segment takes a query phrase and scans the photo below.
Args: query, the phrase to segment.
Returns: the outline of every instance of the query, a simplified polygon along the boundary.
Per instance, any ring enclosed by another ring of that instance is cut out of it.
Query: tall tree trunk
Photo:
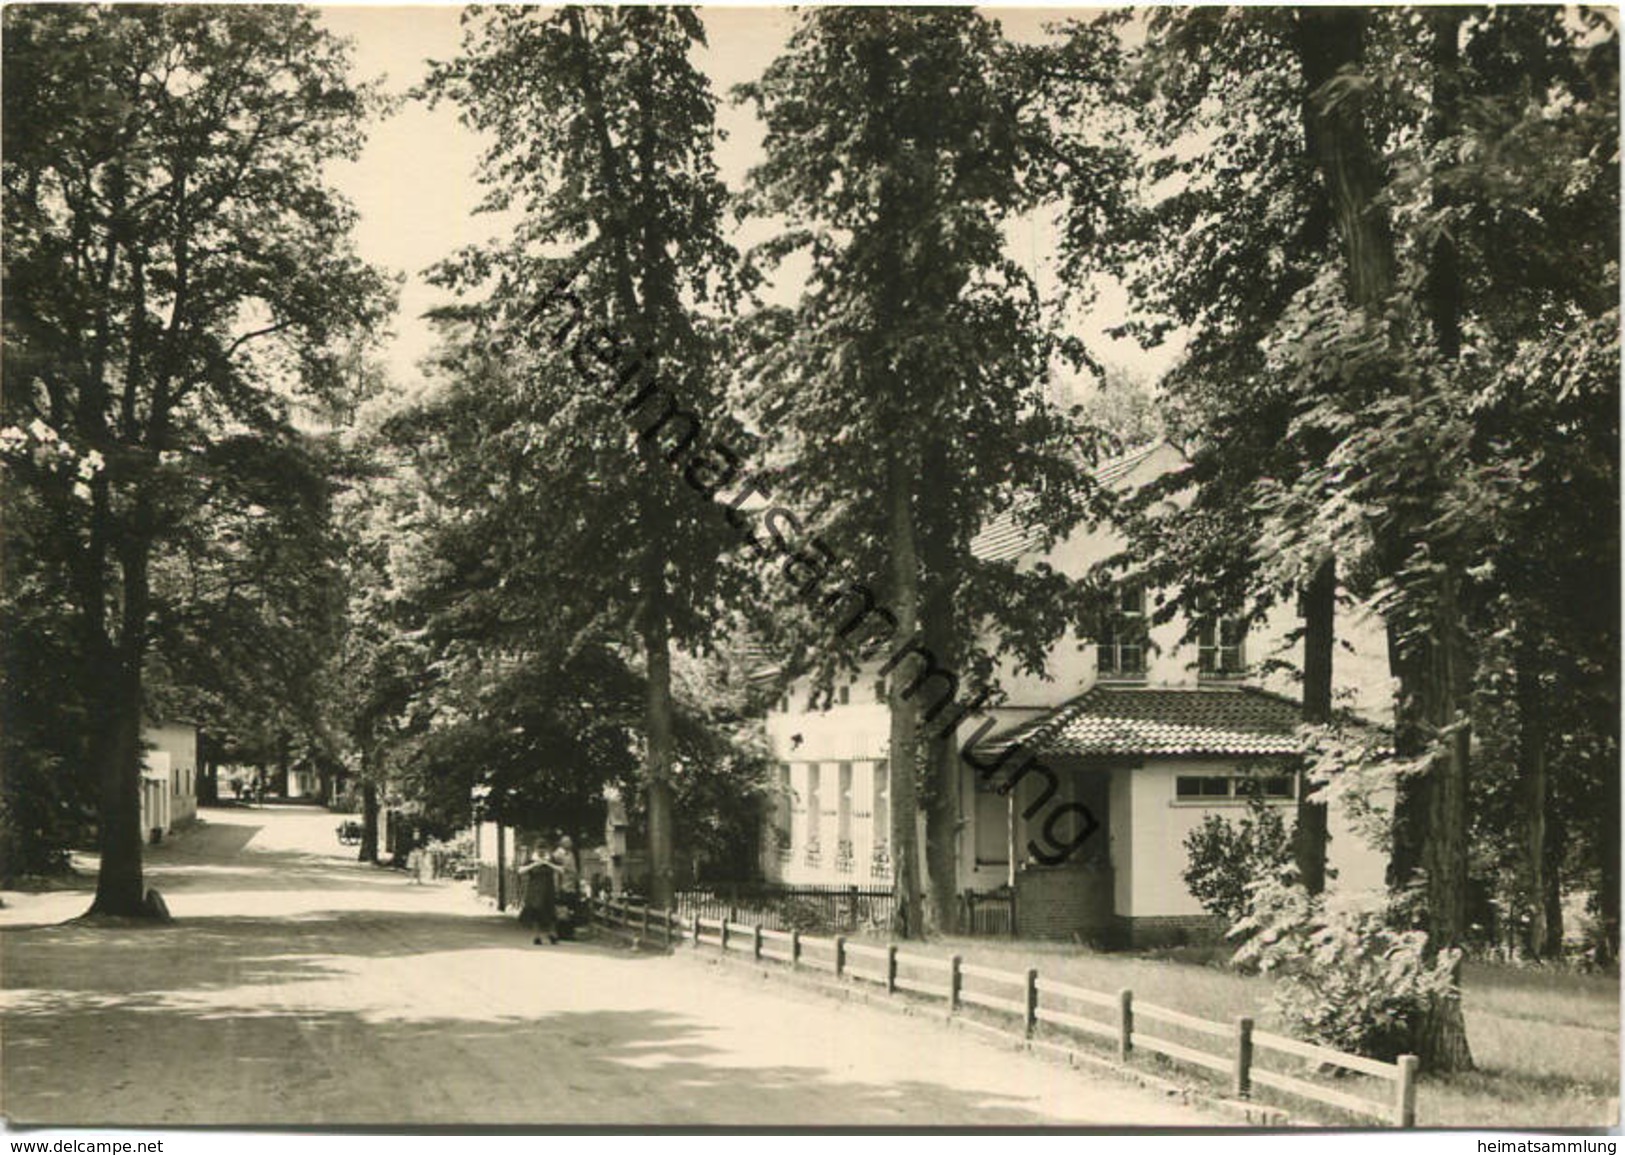
[[[646,600],[642,636],[645,651],[647,684],[645,761],[644,774],[647,804],[648,842],[651,875],[649,896],[659,909],[669,909],[674,903],[674,805],[671,778],[674,738],[669,628],[667,619],[664,552],[653,538],[644,555],[644,596]]]
[[[931,914],[935,930],[939,934],[959,933],[958,873],[961,835],[964,821],[961,811],[961,762],[956,742],[956,732],[951,728],[945,733],[931,732],[924,741],[926,771],[930,785],[926,814],[926,853]]]
[[[150,594],[148,568],[150,546],[141,532],[151,513],[145,502],[139,502],[135,514],[137,529],[118,548],[123,596],[119,645],[105,705],[112,729],[102,765],[102,810],[98,880],[91,913],[133,917],[148,915],[144,899],[140,802],[143,762],[143,707],[142,674]]]
[[[1381,189],[1379,168],[1368,137],[1360,102],[1352,96],[1329,102],[1327,86],[1346,69],[1356,70],[1361,66],[1365,13],[1357,8],[1307,7],[1297,10],[1297,51],[1304,81],[1307,105],[1304,112],[1307,145],[1321,176],[1346,259],[1351,299],[1369,310],[1384,302],[1394,284],[1394,244],[1387,216],[1375,201]]]
[[[1302,722],[1312,725],[1325,725],[1331,721],[1337,575],[1335,558],[1329,556],[1319,564],[1303,592],[1304,645]],[[1311,895],[1325,890],[1328,839],[1326,803],[1312,797],[1312,787],[1303,771],[1299,772],[1295,858],[1300,880]]]
[[[1528,950],[1533,958],[1548,957],[1550,942],[1547,901],[1547,819],[1549,810],[1544,709],[1535,646],[1526,638],[1516,654],[1515,695],[1519,731],[1517,755],[1521,815],[1523,819],[1523,894],[1529,921]]]
[[[72,573],[92,691],[89,697],[92,720],[86,755],[99,780],[98,840],[101,858],[92,912],[121,916],[142,914],[143,893],[140,804],[141,788],[139,663],[131,670],[127,645],[114,644],[106,584],[115,536],[112,492],[108,472],[100,471],[93,477],[90,530],[84,551],[76,558]],[[99,284],[93,317],[86,318],[93,330],[75,423],[88,444],[99,449],[111,445],[107,413],[113,328],[109,310],[110,290],[120,251],[119,229],[110,229],[104,255],[97,259]],[[115,166],[109,183],[115,207],[123,208],[123,173]]]
[[[121,651],[116,668],[106,680],[109,693],[102,699],[106,718],[97,729],[104,732],[92,745],[98,760],[100,776],[100,859],[96,891],[90,913],[134,917],[145,914],[142,844],[146,832],[141,828],[142,753],[141,734],[141,693],[139,675],[130,671],[128,655]]]
[[[267,793],[281,794],[285,799],[289,794],[290,754],[288,737],[284,732],[278,739],[274,773],[271,784],[268,788]]]
[[[1545,862],[1542,877],[1543,890],[1539,900],[1543,911],[1544,942],[1540,945],[1541,957],[1560,960],[1563,955],[1564,921],[1562,906],[1562,892],[1559,847],[1563,841],[1549,819],[1546,826]]]
[[[896,906],[895,931],[903,939],[919,937],[923,919],[917,827],[917,699],[904,691],[908,683],[900,666],[891,676],[888,764],[891,811],[891,848]],[[905,644],[916,637],[918,630],[918,566],[911,494],[912,471],[896,448],[887,468],[889,537],[892,565],[892,597],[899,628],[895,636]]]
[[[1430,770],[1429,827],[1422,860],[1427,873],[1430,947],[1437,950],[1461,945],[1467,933],[1468,844],[1471,690],[1474,679],[1461,602],[1464,567],[1446,553],[1432,592],[1433,619],[1429,639],[1426,718],[1434,736],[1446,736]],[[1427,296],[1437,350],[1446,360],[1455,361],[1461,350],[1461,293],[1459,259],[1452,229],[1439,229],[1429,258]],[[1465,12],[1461,8],[1430,9],[1433,104],[1430,133],[1439,141],[1456,131],[1459,111],[1459,31]],[[1422,1062],[1435,1070],[1469,1070],[1474,1067],[1458,996],[1435,1000],[1420,1047]],[[1434,181],[1434,208],[1446,209],[1451,195],[1441,182]],[[1459,964],[1453,977],[1460,984]]]
[[[623,161],[625,151],[610,130],[602,83],[592,60],[590,33],[579,9],[569,9],[566,16],[575,50],[586,124],[596,144],[598,174],[616,217],[598,222],[609,259],[616,308],[635,348],[657,353],[668,366],[683,362],[671,352],[671,332],[661,324],[661,309],[669,309],[672,319],[682,316],[683,305],[671,279],[668,257],[652,212],[627,211],[643,191]],[[674,893],[675,817],[670,777],[674,746],[674,715],[671,690],[670,629],[665,552],[659,542],[668,528],[658,499],[652,493],[640,516],[647,544],[641,563],[644,604],[640,630],[648,682],[646,691],[644,784],[647,812],[651,899],[663,907],[672,904]],[[640,118],[634,144],[646,175],[651,168],[653,96],[641,77]],[[640,452],[654,479],[664,475],[653,438],[640,443]]]
[[[1619,959],[1621,894],[1620,877],[1620,841],[1621,833],[1619,819],[1621,800],[1620,760],[1615,756],[1603,769],[1603,790],[1596,809],[1596,835],[1600,858],[1599,886],[1597,896],[1597,906],[1602,927],[1602,937],[1598,945],[1598,963],[1606,964]]]
[[[1470,734],[1464,688],[1470,684],[1457,590],[1453,574],[1441,576],[1434,623],[1426,645],[1426,675],[1421,681],[1422,713],[1436,744],[1427,791],[1427,835],[1422,845],[1427,895],[1429,947],[1434,950],[1458,946],[1465,940],[1467,928],[1468,849],[1467,836],[1469,749]],[[1473,1066],[1458,995],[1434,1000],[1418,1045],[1421,1059],[1430,1069],[1443,1071],[1470,1070]]]
[[[956,711],[951,703],[944,703],[935,724],[927,723],[921,743],[924,749],[927,883],[931,921],[937,934],[958,933],[957,887],[962,825],[961,781],[962,765],[957,743],[957,728],[946,724]],[[947,669],[957,669],[957,652],[950,637],[952,626],[945,596],[933,582],[933,593],[924,599],[923,642]]]
[[[1390,869],[1391,882],[1408,883],[1417,864],[1426,870],[1429,948],[1435,951],[1460,944],[1465,929],[1468,732],[1458,716],[1470,678],[1460,616],[1458,573],[1448,562],[1424,596],[1429,602],[1424,626],[1403,636],[1390,628],[1390,660],[1400,685],[1396,711],[1396,753],[1416,757],[1436,745],[1429,769],[1401,788],[1396,803],[1395,860]],[[1379,201],[1380,171],[1357,93],[1333,93],[1334,81],[1362,67],[1365,12],[1360,8],[1300,8],[1297,47],[1310,106],[1306,119],[1310,149],[1324,183],[1343,246],[1351,297],[1374,326],[1383,324],[1386,303],[1395,281],[1394,241],[1385,210]],[[1432,1070],[1458,1070],[1472,1067],[1459,997],[1435,1000],[1416,1043],[1423,1066]],[[1446,231],[1431,255],[1428,301],[1438,346],[1449,357],[1459,346],[1459,289],[1452,274],[1454,251]],[[1432,61],[1436,98],[1452,99],[1459,10],[1434,10]],[[1408,559],[1424,525],[1391,526],[1379,552],[1390,576]],[[1436,124],[1447,124],[1453,109],[1436,110]]]
[[[378,786],[367,776],[362,783],[362,833],[357,860],[377,864],[379,855],[379,805]]]
[[[952,699],[937,703],[932,699],[935,719],[924,719],[922,743],[924,747],[927,885],[932,928],[938,934],[956,934],[959,930],[958,879],[964,821],[962,797],[963,765],[957,742],[957,727],[950,723],[959,712]],[[927,525],[918,531],[922,577],[922,640],[944,670],[956,671],[962,664],[954,591],[948,576],[955,570],[951,537]],[[926,448],[924,493],[947,493],[950,482],[945,446],[938,442]]]

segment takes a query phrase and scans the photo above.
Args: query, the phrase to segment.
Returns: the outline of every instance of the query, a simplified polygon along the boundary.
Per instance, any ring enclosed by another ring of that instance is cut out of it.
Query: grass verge
[[[1488,964],[1467,964],[1463,979],[1464,1012],[1477,1071],[1449,1076],[1423,1076],[1418,1089],[1418,1115],[1422,1126],[1497,1128],[1538,1127],[1603,1127],[1619,1121],[1620,988],[1618,975],[1582,974],[1558,968],[1519,968]],[[1263,976],[1242,974],[1222,964],[1228,952],[1188,950],[1158,954],[1101,953],[1070,945],[999,939],[943,938],[903,945],[904,952],[944,958],[959,953],[966,962],[1018,973],[1035,966],[1043,978],[1106,993],[1129,988],[1137,1002],[1153,1003],[1225,1024],[1242,1015],[1254,1017],[1260,1029],[1282,1029],[1271,1010],[1271,982]],[[1271,1056],[1268,1066],[1299,1077],[1308,1077],[1357,1096],[1386,1101],[1389,1085],[1357,1076],[1314,1076],[1301,1065]],[[1282,1103],[1330,1123],[1372,1125],[1327,1108],[1279,1098]],[[1205,1041],[1162,1024],[1145,1028],[1173,1041],[1197,1047]],[[1180,1063],[1169,1067],[1185,1076],[1200,1072]]]

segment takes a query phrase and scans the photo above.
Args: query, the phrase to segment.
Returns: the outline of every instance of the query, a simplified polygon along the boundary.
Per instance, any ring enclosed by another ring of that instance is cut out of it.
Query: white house
[[[141,808],[141,829],[150,836],[155,830],[160,837],[195,821],[197,812],[196,783],[197,757],[197,727],[182,723],[165,723],[143,727],[143,740],[146,747],[142,779]]]
[[[986,709],[949,705],[946,679],[934,676],[916,691],[926,716],[942,701],[935,727],[954,722],[961,751],[957,892],[1014,894],[1020,934],[1140,945],[1210,933],[1214,925],[1179,877],[1187,857],[1182,840],[1210,813],[1235,815],[1246,805],[1239,784],[1252,777],[1272,805],[1293,807],[1295,782],[1283,765],[1295,751],[1299,709],[1287,680],[1257,674],[1265,658],[1294,656],[1284,639],[1296,624],[1291,606],[1245,636],[1230,622],[1203,623],[1195,644],[1181,644],[1185,622],[1151,625],[1150,590],[1125,582],[1114,621],[1100,638],[1065,637],[1053,648],[1044,678],[1001,669],[1002,704]],[[888,725],[883,663],[898,650],[889,646],[857,679],[837,688],[827,709],[810,700],[810,683],[797,680],[767,721],[779,776],[766,819],[763,868],[768,878],[792,884],[884,885],[890,882]],[[1337,670],[1339,699],[1368,717],[1382,718],[1390,693],[1381,625],[1359,614],[1339,612]],[[1077,577],[1120,548],[1109,533],[1082,528],[1047,554],[1010,522],[990,526],[974,543],[979,556],[1030,566],[1043,561]],[[1329,863],[1338,886],[1380,886],[1385,863],[1334,807],[1329,815]],[[1126,492],[1178,464],[1178,450],[1159,444],[1098,469],[1096,480]],[[911,654],[895,665],[893,676],[925,678],[924,661]]]

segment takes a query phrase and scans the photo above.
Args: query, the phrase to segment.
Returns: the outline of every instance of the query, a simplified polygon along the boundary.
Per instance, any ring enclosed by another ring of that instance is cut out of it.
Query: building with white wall
[[[1000,669],[1001,705],[967,712],[956,728],[961,757],[956,892],[1014,892],[1020,934],[1137,944],[1207,935],[1215,928],[1179,877],[1187,859],[1183,840],[1209,813],[1240,817],[1251,788],[1273,806],[1295,808],[1294,758],[1300,709],[1285,675],[1260,673],[1270,658],[1296,659],[1289,637],[1297,622],[1289,605],[1244,636],[1232,622],[1203,623],[1194,641],[1185,642],[1186,622],[1152,623],[1152,591],[1125,581],[1113,620],[1098,638],[1063,637],[1052,650],[1044,677]],[[795,681],[767,722],[778,765],[764,832],[763,870],[769,878],[792,884],[886,885],[891,879],[887,705],[882,656],[822,703],[806,680]],[[1336,677],[1339,702],[1376,721],[1384,718],[1391,695],[1381,623],[1357,612],[1339,611]],[[1010,522],[990,527],[974,544],[980,556],[1028,566],[1044,562],[1076,578],[1121,548],[1108,531],[1082,529],[1046,553]],[[1329,864],[1337,886],[1381,886],[1385,862],[1334,805],[1329,814]],[[1098,481],[1127,492],[1179,463],[1178,450],[1160,444],[1097,470]],[[919,687],[921,705],[929,714],[944,682]],[[893,676],[916,677],[924,663],[912,656],[897,665]]]
[[[155,830],[162,837],[195,821],[197,813],[196,793],[198,734],[196,726],[184,723],[163,723],[143,727],[144,756],[141,799],[141,829],[150,837]]]

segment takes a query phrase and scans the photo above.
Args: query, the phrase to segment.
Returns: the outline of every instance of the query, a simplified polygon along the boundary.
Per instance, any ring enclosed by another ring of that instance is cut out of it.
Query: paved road
[[[1095,1081],[943,1026],[784,987],[710,975],[691,963],[589,942],[536,948],[516,926],[473,901],[466,885],[415,886],[400,874],[350,863],[334,838],[335,816],[311,808],[206,809],[202,826],[152,854],[148,872],[178,921],[160,929],[57,924],[6,930],[1,940],[3,1112],[15,1122],[124,1125],[281,1124],[986,1125],[1222,1125],[1226,1122],[1116,1080]],[[55,895],[6,910],[8,919],[66,917],[86,906],[84,896]]]

